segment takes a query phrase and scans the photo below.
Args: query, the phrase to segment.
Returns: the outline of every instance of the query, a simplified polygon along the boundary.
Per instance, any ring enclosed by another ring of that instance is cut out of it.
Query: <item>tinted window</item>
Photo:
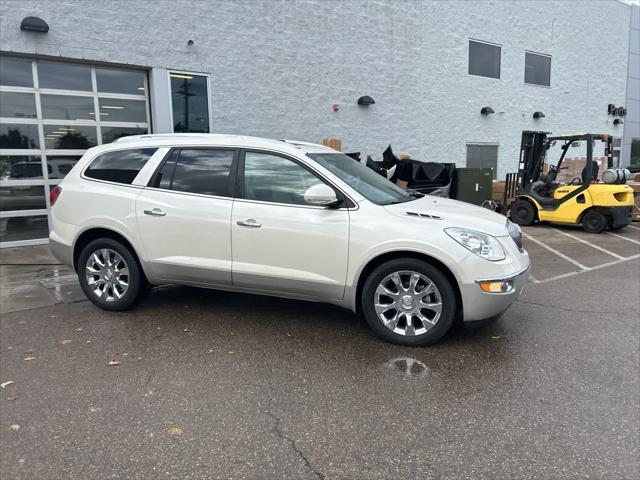
[[[401,188],[362,163],[340,153],[309,153],[309,157],[338,177],[370,201],[380,205],[385,205],[404,202],[414,199],[411,195]]]
[[[146,114],[146,103],[142,100],[126,100],[106,98],[99,98],[99,106],[101,121],[118,122],[130,122],[145,123],[147,119]]]
[[[168,158],[160,170],[151,181],[150,186],[157,188],[167,189],[171,189],[171,182],[173,178],[173,174],[175,170],[177,159],[179,155],[179,150],[173,150]]]
[[[230,172],[235,152],[231,150],[197,149],[185,149],[180,151],[178,159],[169,188],[177,191],[222,196],[230,196]],[[168,171],[162,173],[166,187],[166,180],[169,175]]]
[[[550,78],[551,58],[550,56],[542,55],[526,52],[525,57],[525,83],[540,85],[545,86],[550,86]]]
[[[31,118],[36,118],[35,94],[29,93],[0,92],[0,117]]]
[[[79,156],[56,156],[48,155],[47,158],[48,170],[48,174],[50,179],[57,179],[64,178],[66,175],[77,162],[81,157]]]
[[[42,112],[43,118],[71,120],[95,120],[94,103],[93,97],[57,95],[51,95],[43,94],[40,96],[41,100]]]
[[[33,81],[32,64],[31,60],[6,57],[0,57],[0,85],[27,87],[33,87]]]
[[[35,149],[39,148],[37,125],[18,124],[0,123],[0,149]]]
[[[27,179],[42,178],[41,158],[38,156],[14,156],[2,155],[0,158],[0,180]]]
[[[89,66],[64,63],[44,62],[38,62],[38,76],[40,88],[92,91],[91,75],[91,71]]]
[[[468,74],[500,79],[501,47],[494,45],[473,41],[469,41],[469,47]]]
[[[96,127],[75,125],[71,126],[55,125],[43,125],[45,145],[45,149],[65,149],[84,150],[97,145],[97,132]]]
[[[122,127],[109,127],[101,126],[102,142],[103,144],[110,143],[119,138],[132,135],[139,135],[143,134],[148,133],[148,128]]]
[[[317,177],[304,168],[294,162],[279,156],[263,153],[247,152],[245,156],[244,173],[244,194],[247,199],[278,203],[308,205],[304,200],[304,194],[309,187],[322,183]]]
[[[208,97],[207,78],[203,76],[177,73],[170,73],[172,103],[172,110],[174,126],[174,132],[188,132],[209,133]]]
[[[145,73],[138,71],[129,71],[110,69],[96,68],[97,87],[99,92],[120,93],[140,95],[145,94],[144,79]]]
[[[105,153],[95,158],[85,173],[85,177],[125,184],[131,184],[137,175],[149,159],[155,152],[156,148],[139,149],[118,151]]]

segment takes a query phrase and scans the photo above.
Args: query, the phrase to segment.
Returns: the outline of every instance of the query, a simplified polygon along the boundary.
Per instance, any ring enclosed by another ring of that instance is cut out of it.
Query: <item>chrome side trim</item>
[[[513,274],[506,277],[483,279],[474,280],[476,284],[478,284],[482,282],[491,282],[506,281],[511,280],[522,275],[528,271],[531,267],[531,263],[529,263],[525,268]]]

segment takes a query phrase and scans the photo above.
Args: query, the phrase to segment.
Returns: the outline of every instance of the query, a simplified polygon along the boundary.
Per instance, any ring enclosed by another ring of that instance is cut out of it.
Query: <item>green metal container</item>
[[[483,201],[491,199],[492,191],[493,169],[489,168],[456,168],[456,178],[455,199],[477,205],[481,205]]]

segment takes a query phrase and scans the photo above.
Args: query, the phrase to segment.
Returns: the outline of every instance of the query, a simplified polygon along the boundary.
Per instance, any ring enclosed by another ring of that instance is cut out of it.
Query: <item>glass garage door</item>
[[[0,56],[0,247],[46,243],[49,231],[49,192],[66,174],[89,147],[111,142],[122,136],[147,133],[149,129],[149,116],[147,78],[146,71]]]

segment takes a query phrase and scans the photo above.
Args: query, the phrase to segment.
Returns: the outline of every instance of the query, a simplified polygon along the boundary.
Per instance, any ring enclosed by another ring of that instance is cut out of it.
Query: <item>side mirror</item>
[[[312,205],[325,206],[331,206],[336,205],[340,202],[337,198],[333,189],[325,184],[321,183],[312,186],[305,191],[304,196],[305,202]]]

